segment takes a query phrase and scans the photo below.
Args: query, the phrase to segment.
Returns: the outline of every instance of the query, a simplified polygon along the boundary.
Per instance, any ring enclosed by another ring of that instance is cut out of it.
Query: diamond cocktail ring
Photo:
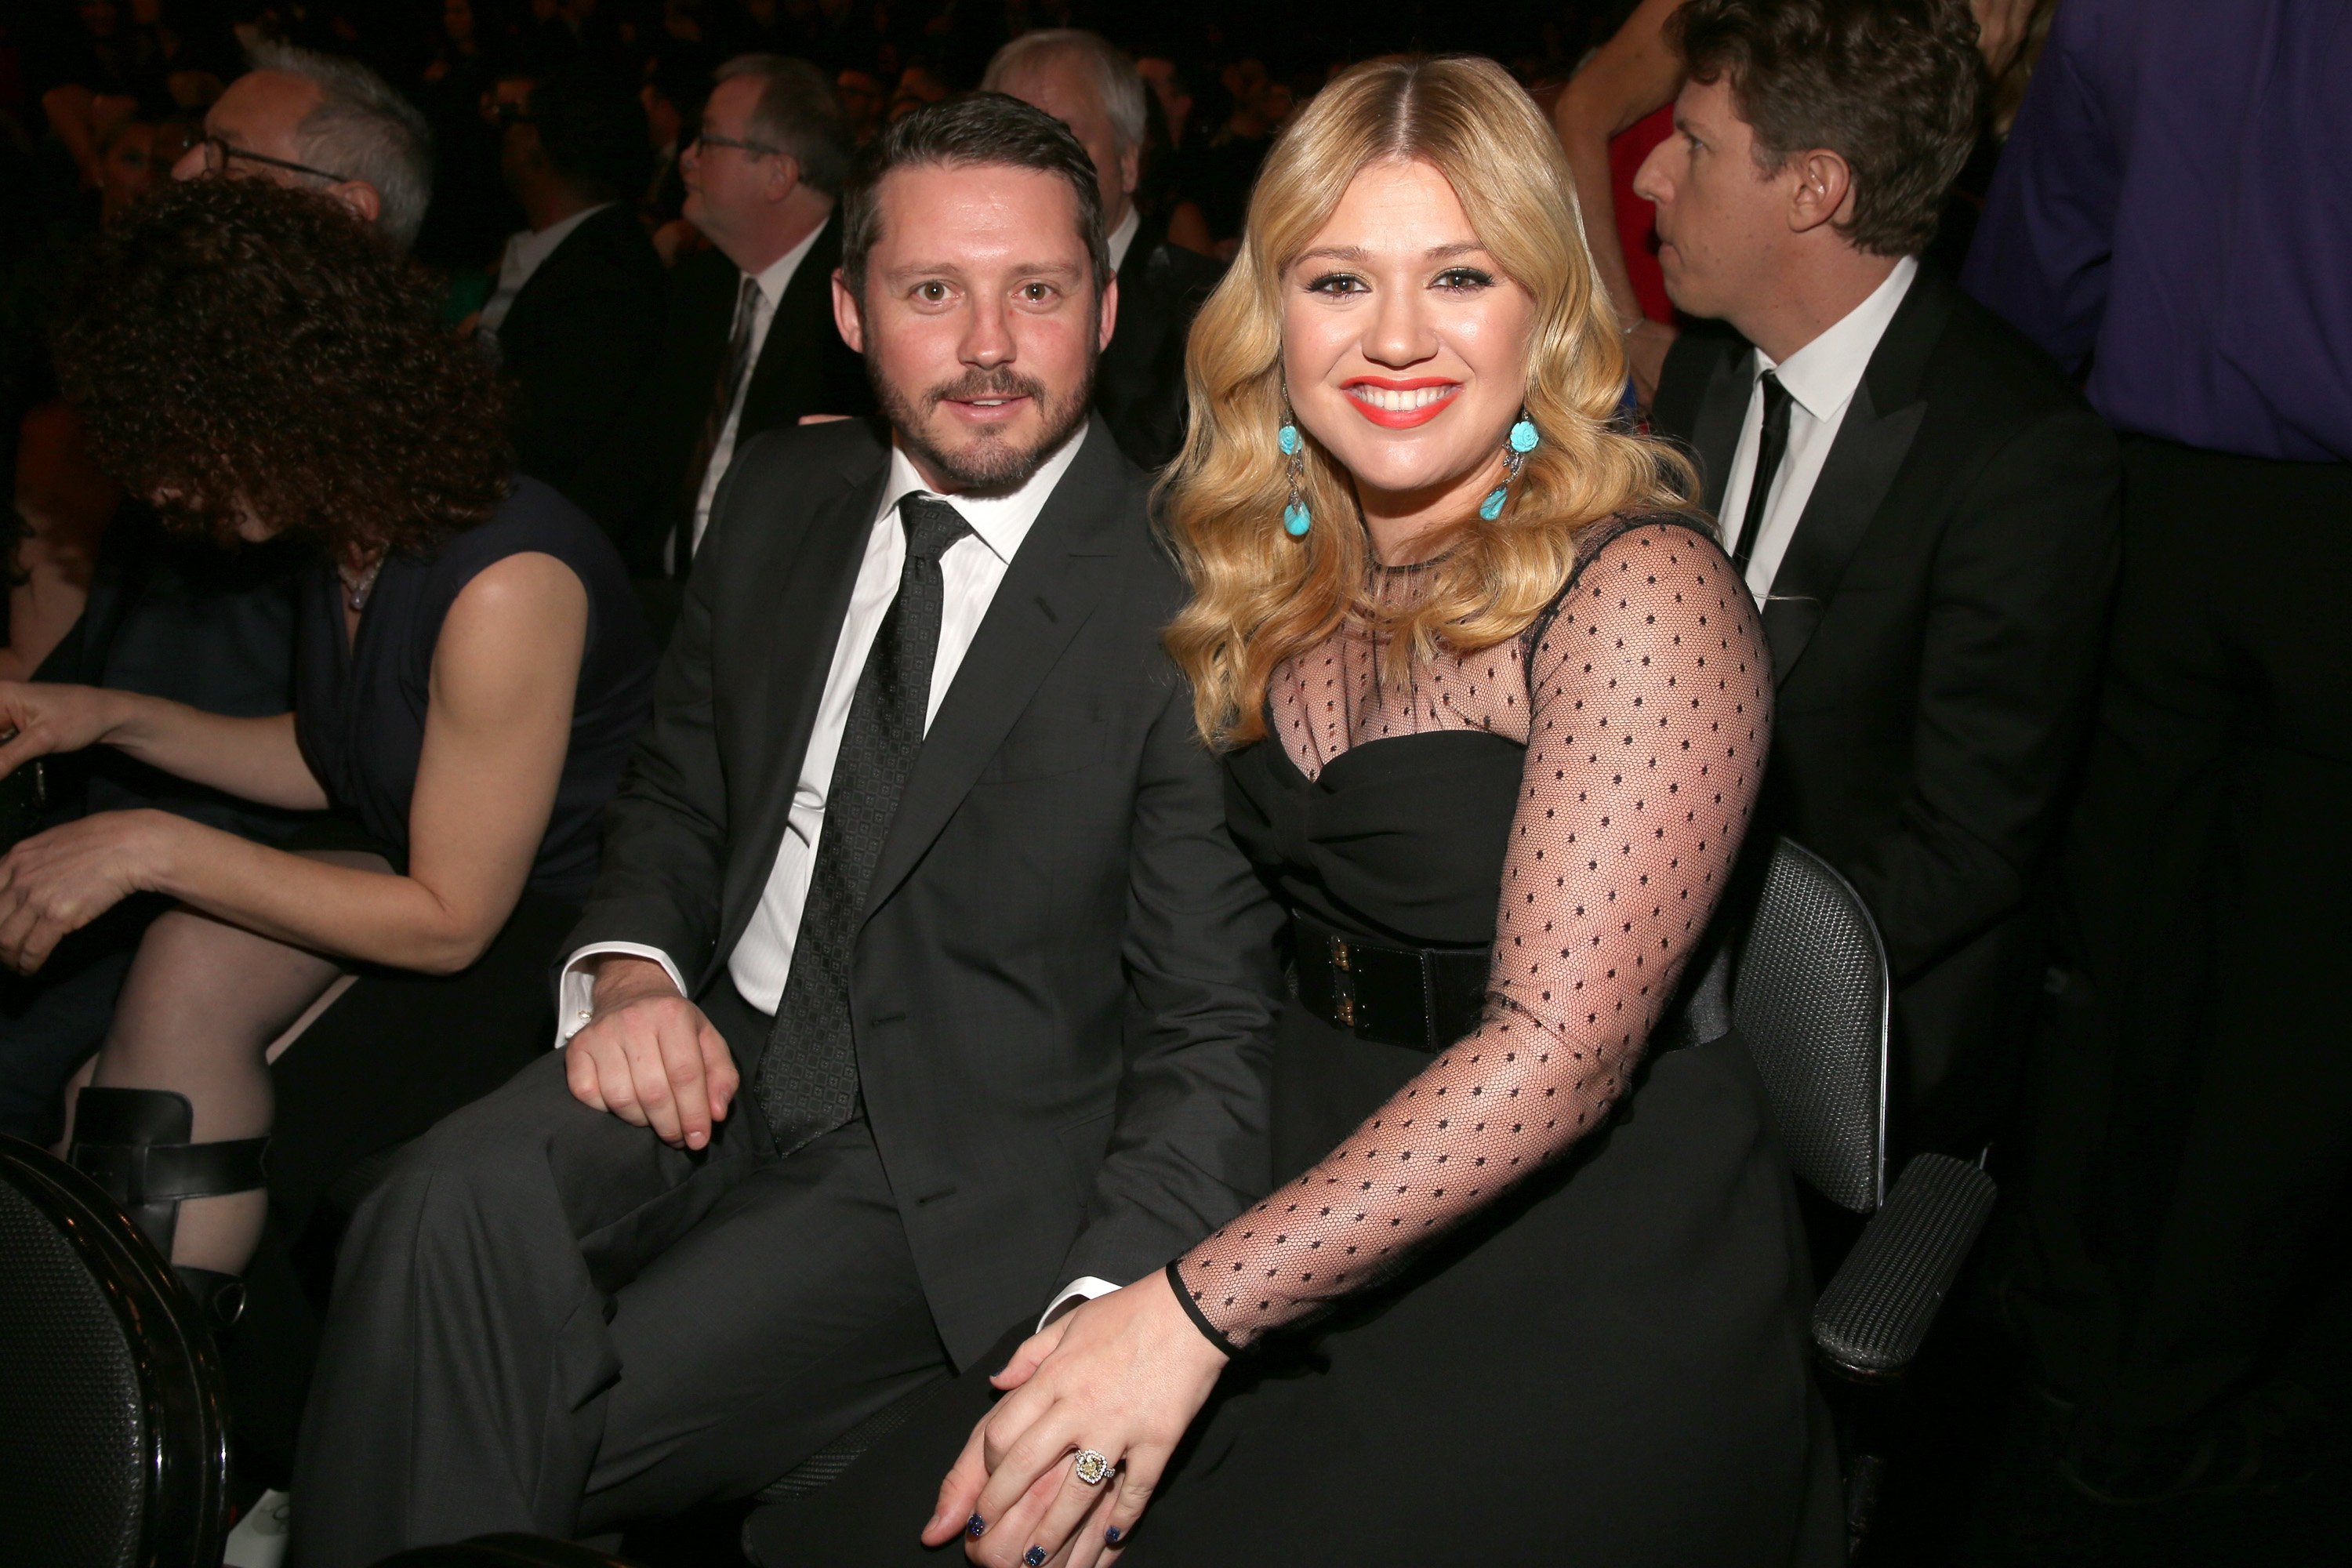
[[[1111,1473],[1114,1467],[1101,1452],[1087,1448],[1076,1454],[1075,1460],[1075,1472],[1078,1479],[1090,1487],[1101,1484]]]

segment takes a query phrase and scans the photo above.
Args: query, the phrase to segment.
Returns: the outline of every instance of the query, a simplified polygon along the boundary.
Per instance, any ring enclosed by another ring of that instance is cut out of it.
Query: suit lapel
[[[744,708],[760,738],[753,750],[758,816],[750,826],[758,852],[748,863],[759,868],[747,889],[738,889],[718,954],[729,955],[760,895],[783,835],[802,764],[887,472],[887,447],[878,447],[843,465],[841,489],[815,508],[794,546],[774,552],[762,570],[761,586],[748,600],[767,621],[765,685]]]
[[[1925,366],[1952,308],[1950,284],[1924,265],[1873,354],[1773,581],[1761,617],[1779,683],[1785,683],[1818,627],[1832,597],[1911,449],[1927,408],[1920,395]]]
[[[1728,345],[1717,358],[1699,403],[1692,428],[1692,447],[1700,466],[1704,506],[1711,515],[1719,513],[1746,412],[1753,392],[1755,353],[1744,342]]]
[[[817,412],[827,339],[836,332],[831,308],[831,279],[840,260],[838,216],[829,218],[795,270],[778,306],[745,395],[739,439],[777,426],[805,412]]]
[[[1121,549],[1116,531],[1129,488],[1117,446],[1099,416],[1091,422],[1084,445],[1015,554],[920,748],[879,855],[866,909],[869,917],[903,881],[949,820],[1068,644],[1092,615]]]
[[[1138,233],[1118,273],[1118,304],[1112,340],[1103,352],[1097,376],[1124,384],[1135,376],[1147,371],[1165,327],[1160,301],[1150,285],[1150,273],[1155,241],[1150,233]]]

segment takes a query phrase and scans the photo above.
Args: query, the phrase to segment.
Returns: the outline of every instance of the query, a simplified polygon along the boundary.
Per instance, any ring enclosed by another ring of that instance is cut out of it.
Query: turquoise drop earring
[[[1287,463],[1289,492],[1283,521],[1286,531],[1292,539],[1302,539],[1309,532],[1312,519],[1303,490],[1304,443],[1293,417],[1286,405],[1285,417],[1277,434],[1278,446]]]
[[[1491,521],[1498,518],[1507,501],[1510,488],[1519,475],[1526,455],[1539,446],[1539,433],[1523,411],[1507,434],[1506,450],[1507,473],[1504,480],[1486,495],[1478,509],[1482,519]]]

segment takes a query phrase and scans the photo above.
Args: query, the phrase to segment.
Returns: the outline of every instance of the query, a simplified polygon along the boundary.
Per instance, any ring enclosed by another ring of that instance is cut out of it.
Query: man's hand
[[[671,1146],[699,1150],[709,1143],[712,1124],[723,1120],[740,1082],[729,1046],[699,1010],[680,994],[659,963],[624,954],[608,954],[598,960],[591,1018],[566,1046],[566,1074],[571,1090],[583,1103],[653,1131]]]

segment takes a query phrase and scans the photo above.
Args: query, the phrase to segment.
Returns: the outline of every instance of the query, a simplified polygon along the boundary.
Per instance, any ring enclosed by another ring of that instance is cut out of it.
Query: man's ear
[[[1108,349],[1115,331],[1118,297],[1118,279],[1113,275],[1107,282],[1102,293],[1097,351]]]
[[[865,352],[864,327],[859,301],[845,281],[844,271],[836,268],[831,278],[834,315],[838,333],[847,347],[862,355]]]
[[[780,154],[773,159],[774,167],[769,176],[767,196],[772,202],[780,203],[789,198],[801,183],[802,170],[798,161],[789,156]]]
[[[1120,175],[1122,191],[1129,198],[1133,197],[1139,184],[1140,158],[1141,151],[1140,146],[1127,148],[1120,155]]]
[[[1830,149],[1814,149],[1793,156],[1789,166],[1796,181],[1790,198],[1789,219],[1791,231],[1803,233],[1848,216],[1853,188],[1852,170],[1843,156]]]
[[[329,187],[329,194],[349,209],[365,224],[373,226],[380,216],[382,205],[381,195],[372,184],[362,181],[347,181]]]

